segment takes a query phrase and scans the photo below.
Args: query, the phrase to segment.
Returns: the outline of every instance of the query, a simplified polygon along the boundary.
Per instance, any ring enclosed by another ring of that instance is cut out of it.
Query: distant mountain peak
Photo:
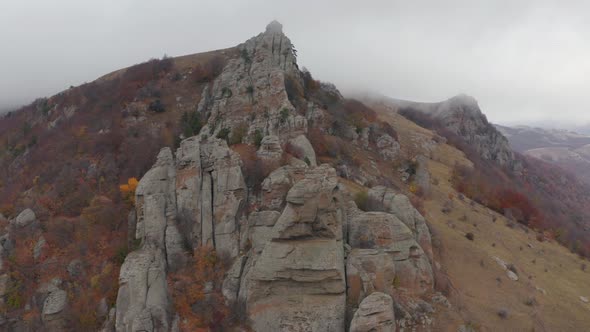
[[[282,30],[283,26],[280,22],[279,22],[276,20],[272,20],[266,27],[266,32],[269,33],[277,33],[279,34],[284,32]]]

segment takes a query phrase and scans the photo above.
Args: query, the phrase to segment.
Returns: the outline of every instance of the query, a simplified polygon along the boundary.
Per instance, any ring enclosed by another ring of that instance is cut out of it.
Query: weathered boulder
[[[35,260],[39,259],[40,255],[41,257],[42,252],[46,245],[46,241],[44,237],[42,236],[40,236],[33,249],[33,256]]]
[[[116,304],[116,330],[124,332],[147,331],[164,331],[168,330],[170,319],[169,313],[170,309],[166,278],[166,259],[163,251],[152,248],[143,248],[129,254],[121,268],[119,279],[119,291]],[[154,324],[161,327],[161,329],[154,329]]]
[[[377,291],[389,294],[393,294],[396,288],[399,287],[399,277],[396,278],[396,268],[395,263],[390,254],[374,249],[360,249],[356,248],[351,250],[348,255],[346,265],[347,287],[348,318],[354,313],[354,310],[365,297],[372,293]]]
[[[252,250],[257,253],[261,252],[266,244],[273,238],[273,230],[274,226],[281,215],[281,212],[270,210],[265,211],[253,212],[249,217],[248,225],[249,223],[249,240]]]
[[[377,186],[370,189],[368,193],[369,201],[372,208],[390,213],[394,215],[413,231],[415,238],[426,254],[431,261],[433,257],[432,248],[431,235],[425,220],[423,216],[414,208],[407,196],[396,192],[392,189],[381,186]]]
[[[377,140],[376,144],[379,151],[380,156],[385,160],[394,160],[398,157],[400,150],[400,145],[394,138],[387,134],[380,136]]]
[[[308,168],[303,163],[298,165],[289,165],[278,168],[269,174],[263,181],[261,185],[261,206],[265,209],[278,211],[282,211],[286,202],[285,199],[287,193],[298,179],[302,178],[306,168]]]
[[[304,178],[296,182],[287,194],[286,207],[272,228],[272,237],[263,248],[261,253],[249,260],[239,296],[247,301],[247,309],[255,331],[340,331],[344,330],[345,289],[344,256],[342,238],[342,219],[338,211],[335,200],[337,181],[335,170],[325,165],[306,171]]]
[[[13,224],[19,227],[24,227],[30,224],[36,220],[36,216],[34,212],[29,208],[28,208],[24,210],[13,220]]]
[[[355,313],[350,326],[350,332],[393,332],[396,330],[395,323],[395,317],[392,297],[388,295],[380,292],[375,292],[365,298],[361,303],[358,309]]]
[[[408,293],[421,294],[433,290],[433,272],[427,256],[415,239],[411,230],[394,215],[381,212],[366,212],[354,211],[355,207],[349,213],[349,243],[352,248],[365,249],[373,249],[391,256],[395,266],[395,277],[397,286],[406,289]],[[375,289],[384,292],[387,290]]]
[[[266,160],[270,160],[277,161],[281,159],[283,152],[280,143],[279,137],[274,135],[264,136],[260,144],[260,146],[257,152],[257,156],[262,159]]]
[[[317,166],[316,157],[315,152],[311,144],[305,135],[300,135],[295,138],[290,140],[289,143],[297,150],[301,153],[301,158],[308,162],[309,160],[309,165],[313,167]]]

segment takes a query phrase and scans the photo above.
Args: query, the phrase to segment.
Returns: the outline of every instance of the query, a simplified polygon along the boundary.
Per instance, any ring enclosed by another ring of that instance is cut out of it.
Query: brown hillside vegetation
[[[460,138],[445,128],[439,121],[428,115],[408,108],[399,110],[400,114],[424,127],[429,128],[447,139],[448,143],[466,153],[467,157],[474,163],[473,167],[456,166],[453,170],[452,182],[456,190],[495,211],[541,232],[545,232],[548,237],[555,238],[573,252],[585,257],[590,257],[590,227],[585,220],[590,220],[590,187],[582,183],[571,174],[551,164],[523,155],[515,155],[520,166],[515,170],[500,166],[491,161],[483,160],[473,149]]]
[[[74,288],[65,290],[75,299],[69,309],[69,322],[79,330],[93,330],[101,324],[105,313],[98,310],[96,304],[103,300],[110,307],[116,299],[119,268],[128,252],[138,244],[127,240],[127,217],[134,194],[119,190],[119,185],[131,178],[139,178],[148,170],[161,147],[177,145],[179,134],[193,135],[206,120],[195,117],[196,111],[192,106],[198,104],[202,89],[218,75],[229,57],[234,56],[233,50],[229,49],[184,57],[156,59],[108,74],[93,82],[72,88],[49,98],[39,99],[33,103],[0,119],[0,214],[12,219],[27,206],[34,210],[41,225],[18,229],[13,254],[5,264],[14,283],[3,310],[11,320],[25,314],[35,330],[40,314],[38,307],[26,313],[24,307],[39,285],[57,280]],[[72,275],[62,268],[80,257],[85,257],[79,273]],[[33,249],[42,237],[47,243],[39,257],[33,259]]]
[[[457,164],[469,167],[473,164],[466,158],[464,153],[444,143],[433,151],[428,166],[434,183],[429,194],[424,199],[425,214],[433,235],[433,245],[437,247],[442,268],[439,273],[448,277],[448,282],[441,282],[444,278],[439,279],[437,287],[447,293],[460,318],[443,314],[436,318],[444,321],[442,330],[455,331],[458,325],[470,326],[479,331],[583,331],[590,327],[589,315],[590,306],[579,299],[590,293],[589,272],[584,267],[588,262],[554,241],[539,242],[534,231],[515,225],[512,221],[468,198],[462,198],[452,184],[453,171]],[[407,146],[423,135],[430,137],[436,136],[386,108],[375,106],[380,118],[391,123]],[[507,275],[507,271],[499,265],[495,258],[513,265],[519,277],[519,281],[512,281]],[[469,233],[474,234],[474,240],[470,241],[464,236]],[[508,317],[502,318],[504,310]]]

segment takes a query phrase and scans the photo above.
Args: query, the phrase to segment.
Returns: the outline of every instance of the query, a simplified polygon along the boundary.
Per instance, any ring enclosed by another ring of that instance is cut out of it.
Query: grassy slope
[[[449,180],[454,163],[471,164],[460,151],[443,143],[434,150],[428,165],[433,179],[439,179],[439,185],[432,185],[431,193],[425,200],[426,217],[435,236],[441,242],[440,263],[447,272],[454,289],[450,296],[451,302],[464,321],[482,331],[590,331],[590,305],[582,302],[580,296],[590,296],[590,271],[582,272],[581,265],[585,262],[557,243],[539,242],[534,238],[536,234],[517,227],[509,228],[504,217],[480,205],[471,203],[469,199],[464,200],[454,199],[454,207],[450,214],[443,214],[441,210],[450,193],[458,197]],[[387,109],[375,107],[382,119],[391,123],[399,134],[402,146],[407,147],[416,142],[419,136],[429,137],[433,134]],[[438,329],[455,331],[459,323],[450,313],[440,313]],[[519,281],[511,281],[504,271],[492,257],[498,257],[508,263],[514,264],[519,274]],[[507,319],[501,319],[496,313],[501,309],[508,309],[509,315]],[[524,301],[535,297],[537,304],[529,307]],[[475,241],[470,241],[464,237],[467,232],[475,234]]]

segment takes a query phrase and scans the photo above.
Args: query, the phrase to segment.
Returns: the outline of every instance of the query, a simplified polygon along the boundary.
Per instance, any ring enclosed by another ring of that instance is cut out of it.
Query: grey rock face
[[[197,142],[197,136],[182,142],[177,154],[178,177],[177,182],[178,209],[185,218],[181,228],[192,234],[189,241],[193,247],[204,245],[210,245],[220,252],[224,251],[232,257],[238,257],[240,236],[239,231],[244,201],[246,197],[247,190],[241,170],[241,161],[238,154],[228,148],[225,141],[214,139],[201,143]]]
[[[347,285],[347,300],[348,306],[347,315],[350,319],[354,313],[354,311],[364,298],[370,294],[377,291],[383,292],[389,294],[394,294],[397,285],[396,280],[399,283],[399,277],[396,279],[396,265],[390,254],[376,249],[360,249],[356,248],[351,250],[348,254],[346,263]]]
[[[269,210],[267,211],[253,212],[249,218],[249,239],[252,249],[255,253],[259,253],[263,250],[265,245],[272,239],[274,226],[281,215],[281,212]]]
[[[264,137],[261,142],[260,147],[257,152],[257,156],[262,159],[269,160],[278,160],[282,157],[283,151],[281,147],[279,137],[274,135],[270,135]]]
[[[413,231],[416,240],[422,248],[431,261],[433,256],[432,250],[431,235],[424,218],[412,205],[407,196],[396,192],[392,189],[381,186],[377,186],[370,189],[368,193],[370,203],[375,209],[393,214],[401,221]]]
[[[261,187],[262,191],[261,204],[264,209],[282,211],[286,202],[286,195],[296,181],[303,178],[308,167],[306,163],[297,159],[292,159],[293,162],[289,165],[284,166],[276,169],[263,181]]]
[[[147,247],[129,254],[121,268],[119,279],[119,291],[116,306],[116,330],[128,332],[141,331],[155,331],[151,322],[157,322],[158,326],[162,326],[163,331],[168,329],[170,318],[167,286],[166,279],[166,260],[163,251]]]
[[[486,117],[481,111],[476,100],[472,97],[464,95],[460,95],[452,98],[439,104],[434,111],[435,116],[442,120],[444,125],[475,148],[484,159],[495,161],[501,165],[511,165],[514,161],[514,154],[511,149],[508,141],[493,125],[489,123]]]
[[[380,156],[385,160],[394,160],[398,157],[400,150],[400,145],[394,138],[389,135],[385,134],[385,135],[380,136],[377,140],[376,144],[379,151]]]
[[[375,292],[364,299],[355,313],[350,326],[350,332],[394,332],[396,328],[395,325],[395,317],[392,297],[388,295],[380,292]]]
[[[36,216],[35,214],[31,209],[27,208],[20,213],[13,222],[16,226],[20,227],[24,227],[30,224],[36,220]]]
[[[290,140],[289,143],[293,145],[296,149],[300,150],[302,154],[301,158],[309,160],[310,166],[314,167],[317,166],[315,151],[306,136],[300,135],[295,138]]]
[[[411,230],[394,215],[381,212],[369,212],[351,211],[349,223],[349,243],[352,248],[377,250],[374,252],[359,252],[359,258],[374,259],[372,255],[379,253],[384,253],[390,256],[395,266],[395,280],[390,281],[399,287],[406,289],[408,293],[421,294],[433,290],[433,275],[431,265],[426,255],[415,239]],[[388,290],[376,288],[380,291],[385,292]],[[383,265],[384,270],[388,265]],[[361,268],[359,275],[363,273]]]
[[[153,322],[167,330],[170,321],[169,310],[169,300],[166,279],[167,262],[166,255],[172,255],[176,252],[166,242],[166,235],[168,226],[174,225],[176,214],[175,179],[176,174],[174,166],[174,161],[170,149],[166,148],[161,150],[155,164],[140,181],[136,190],[137,231],[136,236],[141,239],[143,244],[142,248],[129,254],[121,267],[119,279],[119,292],[117,297],[116,316],[116,330],[128,332],[135,331],[154,331]]]
[[[162,326],[165,331],[171,323],[171,311],[166,280],[166,272],[185,265],[189,248],[204,245],[211,245],[219,252],[225,252],[232,257],[237,257],[240,243],[240,217],[246,193],[245,183],[241,172],[239,156],[228,148],[225,141],[213,139],[202,144],[194,137],[182,142],[175,161],[169,148],[162,149],[154,166],[142,178],[136,190],[136,237],[142,240],[142,248],[127,255],[120,273],[115,325],[117,331],[159,330],[156,326]]]
[[[240,290],[240,297],[246,299],[248,311],[253,322],[253,329],[259,331],[342,331],[345,324],[344,320],[345,292],[344,256],[342,238],[342,219],[333,200],[337,182],[335,170],[327,166],[323,165],[315,169],[307,171],[304,178],[296,182],[287,195],[287,204],[272,229],[272,238],[264,247],[258,256],[254,257],[245,279],[244,286]]]
[[[211,113],[209,124],[203,128],[202,133],[215,135],[224,128],[232,129],[241,126],[247,127],[247,136],[244,141],[251,142],[257,129],[264,135],[273,135],[279,137],[282,142],[307,132],[307,119],[295,111],[295,107],[290,102],[286,91],[285,82],[290,81],[298,85],[302,84],[301,74],[297,66],[295,54],[290,40],[283,34],[279,23],[269,25],[266,31],[238,46],[240,56],[229,61],[220,75],[216,78],[212,87],[203,92],[198,110],[203,114]],[[244,109],[249,109],[252,116],[248,119],[244,119]]]

